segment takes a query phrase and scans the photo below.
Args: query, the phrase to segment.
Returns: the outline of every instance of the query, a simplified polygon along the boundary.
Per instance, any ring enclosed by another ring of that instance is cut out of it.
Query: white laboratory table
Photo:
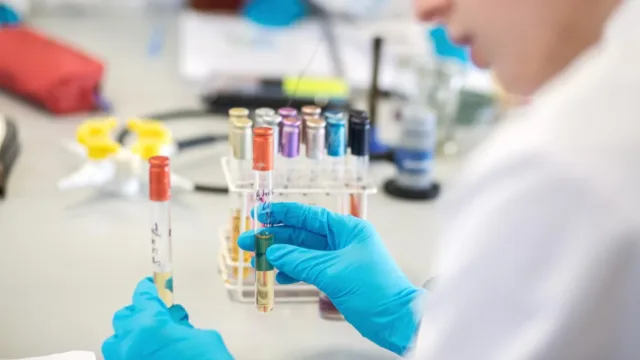
[[[150,272],[150,246],[148,236],[149,204],[143,199],[125,199],[98,195],[89,188],[60,193],[55,189],[55,181],[78,168],[81,162],[61,146],[63,139],[73,139],[75,127],[83,117],[54,118],[1,93],[0,110],[16,119],[24,148],[10,180],[7,198],[0,205],[0,358],[26,357],[75,350],[91,350],[99,354],[102,341],[111,334],[111,317],[117,309],[128,304],[135,284]],[[216,269],[218,245],[216,231],[227,219],[226,196],[183,192],[174,196],[173,217],[175,284],[175,300],[188,308],[194,326],[219,330],[233,354],[240,360],[393,359],[393,355],[368,342],[346,323],[324,321],[319,318],[316,304],[277,305],[274,312],[266,316],[258,314],[252,305],[230,302]],[[33,24],[53,35],[77,45],[105,60],[108,66],[104,93],[115,104],[115,114],[124,117],[165,110],[198,106],[197,87],[184,82],[177,73],[175,21],[168,19],[169,29],[166,47],[159,57],[147,58],[145,46],[153,25],[149,18],[119,15],[49,17],[34,18]],[[433,204],[403,202],[379,193],[371,198],[369,214],[392,254],[413,282],[420,284],[431,275],[430,261],[436,232]],[[225,148],[213,146],[179,156],[173,168],[182,175],[204,182],[222,184],[219,157]],[[172,126],[178,136],[226,131],[223,119],[209,118],[177,122]],[[394,172],[390,164],[373,165],[372,173],[380,183]],[[438,177],[448,179],[458,163],[450,160],[438,164]]]

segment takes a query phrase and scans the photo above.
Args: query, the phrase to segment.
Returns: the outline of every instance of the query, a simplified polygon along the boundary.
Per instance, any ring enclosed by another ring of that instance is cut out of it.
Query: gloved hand
[[[283,225],[270,228],[276,241],[267,251],[267,260],[279,271],[275,279],[283,285],[300,281],[312,284],[327,295],[344,317],[364,336],[380,346],[401,355],[405,353],[413,339],[418,327],[419,318],[416,305],[424,291],[412,285],[391,257],[370,223],[352,216],[339,215],[322,208],[293,203],[273,203],[270,207],[270,217],[272,224]],[[254,234],[250,231],[242,234],[238,240],[239,246],[246,251],[255,251]],[[259,210],[258,220],[264,222],[269,208],[264,207]]]
[[[195,329],[189,322],[188,314],[182,306],[175,305],[168,309],[159,297],[152,279],[146,278],[140,282],[134,292],[132,305],[123,308],[114,315],[113,324],[115,334],[105,341],[102,347],[102,352],[105,360],[144,360],[148,359],[159,360],[232,360],[233,358],[227,349],[219,333],[215,331]]]

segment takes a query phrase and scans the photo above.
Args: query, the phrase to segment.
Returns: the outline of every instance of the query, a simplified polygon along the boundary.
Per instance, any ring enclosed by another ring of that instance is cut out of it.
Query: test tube
[[[322,110],[320,107],[313,105],[306,105],[301,108],[303,122],[302,125],[302,136],[300,142],[306,145],[306,137],[307,133],[306,128],[307,122],[312,119],[321,117]]]
[[[260,127],[265,117],[271,116],[276,114],[276,112],[274,109],[267,107],[263,107],[255,110],[255,115],[254,124],[256,127]]]
[[[273,265],[269,263],[266,257],[267,250],[274,242],[274,236],[270,229],[272,225],[271,216],[271,208],[273,192],[272,174],[274,165],[273,158],[273,129],[268,127],[258,127],[253,130],[253,168],[255,176],[255,201],[254,218],[255,251],[256,291],[256,305],[259,312],[268,313],[273,309],[275,297],[275,271]],[[257,214],[264,216],[265,221],[260,223]]]
[[[329,168],[331,181],[335,187],[343,189],[345,185],[345,169],[346,141],[347,143],[344,114],[340,112],[329,112],[325,114],[326,122],[327,144],[327,154],[329,158]],[[319,311],[322,318],[329,320],[344,320],[343,316],[324,293],[320,293],[319,300]],[[336,212],[343,214],[347,214],[349,209],[348,204],[348,196],[344,195],[338,195],[336,207]]]
[[[171,192],[170,187],[170,173],[169,158],[165,156],[154,156],[149,159],[149,198],[152,203],[151,241],[152,247],[153,280],[158,292],[160,298],[168,308],[173,305],[173,278],[171,228],[170,205]]]
[[[366,184],[368,167],[369,167],[369,152],[370,122],[367,113],[362,111],[352,111],[349,116],[349,143],[351,151],[351,157],[353,161],[350,167],[354,170],[351,187],[359,189]],[[351,194],[350,199],[350,214],[357,217],[366,218],[366,204],[363,203],[365,198],[358,194]]]
[[[326,121],[320,118],[316,118],[308,120],[306,129],[307,135],[306,156],[310,167],[309,172],[309,187],[312,189],[321,187],[323,184],[321,177],[324,172],[323,165],[323,159],[325,151],[325,133]],[[309,205],[315,205],[322,206],[322,194],[313,192],[309,198]]]
[[[326,119],[327,149],[330,177],[332,185],[338,188],[344,188],[345,184],[345,167],[346,145],[347,139],[345,125],[344,113],[340,112],[330,112],[325,115]],[[338,196],[338,201],[336,211],[341,214],[347,214],[348,197],[344,196]]]
[[[298,165],[298,159],[300,148],[299,149],[300,128],[301,120],[294,117],[291,117],[283,119],[282,124],[281,152],[285,161],[283,163],[283,167],[285,171],[285,188],[294,186],[296,172]]]
[[[232,129],[230,137],[230,141],[232,152],[231,167],[231,176],[239,188],[247,188],[251,189],[252,179],[251,167],[252,153],[252,121],[246,117],[238,117],[232,119]],[[250,205],[250,200],[249,195],[245,192],[240,191],[238,192],[230,192],[231,226],[231,234],[229,248],[232,262],[239,265],[233,269],[233,277],[238,279],[239,268],[243,268],[241,280],[247,278],[252,270],[248,267],[244,268],[245,264],[249,264],[252,254],[245,251],[240,259],[240,249],[237,243],[239,235],[250,228],[251,220],[249,213]]]

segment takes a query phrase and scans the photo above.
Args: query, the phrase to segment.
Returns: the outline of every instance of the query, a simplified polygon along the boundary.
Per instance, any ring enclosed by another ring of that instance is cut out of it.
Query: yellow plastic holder
[[[101,138],[89,138],[86,145],[88,158],[92,160],[102,160],[106,159],[119,151],[121,145],[106,136]]]
[[[79,143],[86,146],[91,139],[107,137],[117,127],[118,123],[115,118],[109,117],[111,118],[105,118],[89,119],[85,121],[77,127],[76,132],[76,138]]]
[[[136,134],[139,140],[147,141],[147,140],[160,142],[163,144],[168,144],[172,141],[171,133],[167,127],[159,121],[155,120],[135,119],[130,119],[127,123],[128,129]]]
[[[153,156],[161,155],[162,148],[165,144],[163,142],[156,139],[141,139],[136,142],[132,147],[131,151],[145,160],[149,160]]]

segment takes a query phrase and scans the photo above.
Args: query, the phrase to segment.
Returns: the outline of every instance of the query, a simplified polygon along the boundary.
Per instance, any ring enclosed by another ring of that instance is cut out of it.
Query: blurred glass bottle
[[[438,130],[437,149],[440,154],[451,155],[458,153],[458,145],[456,141],[457,116],[460,104],[460,98],[470,61],[467,49],[457,46],[450,41],[443,27],[437,27],[429,30],[429,36],[433,45],[435,60],[431,80],[433,84],[433,91],[430,91],[430,102],[438,115]]]

